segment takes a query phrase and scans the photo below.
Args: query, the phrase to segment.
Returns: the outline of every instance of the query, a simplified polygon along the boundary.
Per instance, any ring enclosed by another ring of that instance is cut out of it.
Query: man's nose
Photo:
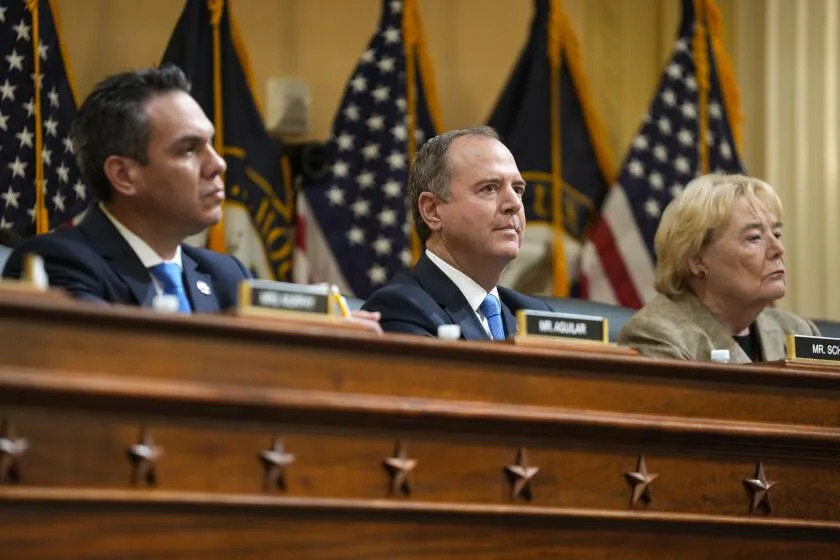
[[[212,177],[225,172],[227,167],[226,162],[222,156],[216,151],[212,145],[208,145],[209,161],[208,169]]]
[[[512,184],[504,186],[501,204],[503,213],[515,214],[519,213],[522,208],[522,200]]]

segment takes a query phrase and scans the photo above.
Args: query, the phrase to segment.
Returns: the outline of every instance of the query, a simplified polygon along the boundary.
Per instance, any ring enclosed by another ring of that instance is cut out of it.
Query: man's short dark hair
[[[190,84],[181,69],[173,65],[166,65],[159,68],[150,68],[128,71],[110,76],[98,83],[80,107],[71,129],[71,136],[77,161],[83,178],[100,201],[109,202],[112,198],[112,187],[104,172],[104,162],[109,156],[116,155],[130,157],[144,164],[148,162],[147,150],[150,133],[150,127],[144,105],[154,96],[174,91],[190,92]]]
[[[452,170],[447,156],[450,145],[458,137],[475,135],[489,137],[499,141],[498,133],[492,128],[488,126],[479,126],[470,128],[452,130],[434,137],[425,142],[417,152],[409,174],[408,187],[408,199],[411,206],[415,229],[421,241],[425,244],[431,233],[427,225],[423,220],[419,210],[419,197],[422,192],[430,192],[442,200],[448,200],[450,195],[449,184],[451,180]]]

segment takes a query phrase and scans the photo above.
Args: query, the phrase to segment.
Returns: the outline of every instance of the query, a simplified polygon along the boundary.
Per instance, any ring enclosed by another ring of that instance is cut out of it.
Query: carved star
[[[28,441],[24,438],[16,438],[13,425],[4,417],[0,426],[0,484],[18,483],[20,479],[19,459],[28,450],[29,446]]]
[[[631,506],[642,500],[645,504],[649,504],[652,500],[650,491],[652,481],[658,477],[658,474],[649,473],[647,469],[644,455],[639,455],[637,462],[636,472],[625,472],[625,477],[632,490],[630,502]]]
[[[126,450],[128,456],[132,464],[132,472],[130,482],[132,485],[136,485],[143,481],[149,486],[156,486],[156,462],[162,453],[162,449],[154,444],[153,438],[148,428],[142,427],[138,439],[138,443],[131,446]]]
[[[762,462],[758,462],[756,468],[754,478],[743,479],[744,486],[751,496],[750,508],[748,513],[753,513],[757,508],[762,507],[768,515],[772,510],[772,506],[770,500],[770,489],[777,484],[777,482],[767,480],[764,467]]]
[[[530,466],[528,462],[526,448],[520,447],[517,453],[515,464],[505,466],[504,471],[511,487],[509,499],[512,501],[519,497],[521,497],[527,501],[531,501],[533,497],[531,485],[531,481],[539,470],[539,467]]]
[[[275,435],[272,441],[271,448],[263,450],[258,454],[258,456],[263,465],[264,470],[263,485],[264,492],[270,490],[272,486],[276,485],[279,489],[283,490],[287,489],[286,479],[285,475],[287,466],[294,462],[296,458],[294,454],[285,452],[283,441],[281,437]]]
[[[401,492],[406,495],[411,494],[411,487],[409,474],[417,465],[418,461],[407,457],[405,447],[401,440],[396,442],[394,456],[387,458],[383,462],[383,466],[388,472],[391,479],[390,492],[392,495]]]

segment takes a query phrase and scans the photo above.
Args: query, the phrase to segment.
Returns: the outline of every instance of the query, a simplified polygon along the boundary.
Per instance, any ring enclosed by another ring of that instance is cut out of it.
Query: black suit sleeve
[[[381,314],[380,325],[385,332],[392,332],[413,334],[429,336],[437,336],[437,326],[451,321],[437,312],[438,306],[421,290],[406,286],[387,286],[379,290],[368,299],[362,307],[363,310],[379,312]]]
[[[230,255],[229,257],[233,260],[236,266],[242,274],[242,279],[252,279],[253,277],[251,273],[239,259],[234,256]]]
[[[50,286],[63,288],[75,298],[83,300],[103,303],[107,301],[106,288],[102,280],[102,271],[97,270],[96,264],[100,259],[84,244],[71,239],[64,239],[51,235],[33,237],[27,240],[11,254],[3,271],[3,276],[9,278],[21,278],[24,255],[32,253],[40,255],[43,259]],[[92,253],[89,257],[85,258],[86,253]]]
[[[219,306],[221,311],[238,306],[239,296],[239,286],[242,281],[254,278],[250,272],[239,259],[231,255],[227,255],[215,253],[214,255],[219,257],[224,264],[215,269],[212,274],[214,282],[217,288],[217,297],[219,301]]]

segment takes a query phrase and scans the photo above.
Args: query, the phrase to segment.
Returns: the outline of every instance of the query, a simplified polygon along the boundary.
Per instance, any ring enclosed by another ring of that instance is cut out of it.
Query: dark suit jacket
[[[362,309],[381,312],[381,325],[384,331],[437,336],[437,326],[445,324],[459,324],[462,338],[469,340],[488,340],[489,337],[464,296],[454,283],[423,253],[411,273],[399,273],[385,286],[374,293],[363,305]],[[520,309],[550,310],[546,303],[503,287],[498,287],[506,336],[512,336],[517,330],[514,313]]]
[[[79,225],[26,239],[12,254],[2,272],[5,277],[20,278],[22,256],[27,253],[35,253],[43,257],[50,285],[65,288],[72,296],[83,300],[125,304],[149,307],[156,293],[150,274],[122,236],[99,208],[94,204]],[[182,260],[185,289],[195,312],[216,312],[237,305],[239,281],[251,277],[244,266],[234,257],[213,252],[209,250],[182,245]],[[204,294],[198,288],[200,281],[210,287],[210,294]]]

